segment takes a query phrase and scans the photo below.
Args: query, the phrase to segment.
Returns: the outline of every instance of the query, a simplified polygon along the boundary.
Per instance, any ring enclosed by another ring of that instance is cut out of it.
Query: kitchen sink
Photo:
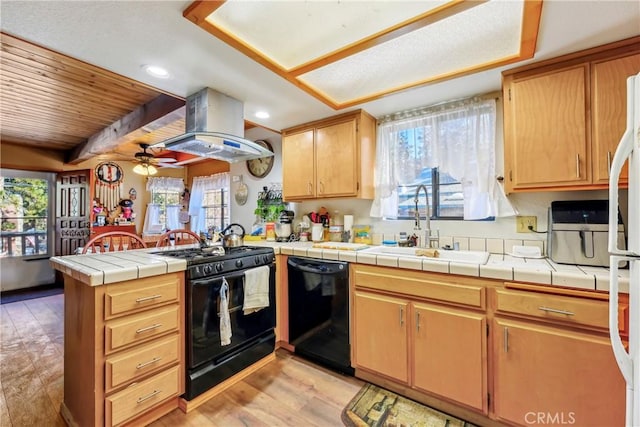
[[[430,257],[422,255],[416,255],[417,251],[424,250],[424,248],[408,247],[375,246],[358,252],[369,253],[377,255],[386,255],[404,257],[413,257],[427,259],[437,261],[448,261],[462,263],[479,264],[483,265],[487,263],[489,256],[489,252],[464,250],[438,250],[438,257]]]

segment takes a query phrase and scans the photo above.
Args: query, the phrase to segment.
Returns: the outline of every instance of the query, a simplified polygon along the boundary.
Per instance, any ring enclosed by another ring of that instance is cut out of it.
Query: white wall
[[[275,154],[275,161],[271,171],[267,176],[261,179],[255,177],[249,173],[246,166],[246,161],[231,164],[230,168],[231,182],[231,223],[239,223],[244,227],[247,234],[251,232],[251,227],[255,220],[254,210],[257,208],[257,200],[258,194],[264,186],[270,187],[273,184],[282,184],[282,160],[281,135],[263,128],[253,128],[245,131],[245,137],[253,141],[260,139],[268,141],[273,147]],[[241,175],[244,182],[248,187],[248,198],[246,204],[242,206],[238,205],[235,200],[234,194],[239,185],[239,181],[234,182],[235,179],[239,179]]]

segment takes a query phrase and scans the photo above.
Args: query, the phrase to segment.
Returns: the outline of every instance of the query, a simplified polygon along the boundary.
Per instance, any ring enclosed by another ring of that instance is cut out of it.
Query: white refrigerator
[[[640,74],[628,78],[627,84],[627,128],[612,160],[609,187],[609,217],[608,248],[610,256],[610,298],[609,317],[610,335],[614,354],[626,383],[626,426],[640,426]],[[618,263],[625,260],[629,265],[629,335],[628,352],[625,348],[619,336],[618,321]],[[627,159],[629,163],[627,228],[628,236],[626,251],[617,247],[618,204],[619,180],[620,172]]]

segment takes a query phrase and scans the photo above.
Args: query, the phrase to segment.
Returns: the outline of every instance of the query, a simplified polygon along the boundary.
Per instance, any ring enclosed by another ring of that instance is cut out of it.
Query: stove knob
[[[256,264],[257,266],[260,262],[260,257],[258,256],[257,255],[254,259],[255,266]]]
[[[243,264],[242,260],[238,259],[235,263],[236,267],[240,268],[244,265]]]
[[[215,268],[217,272],[221,272],[223,269],[223,263],[217,263],[215,266]]]
[[[204,274],[209,275],[213,272],[213,268],[212,265],[208,264],[204,266],[203,265],[203,270]]]

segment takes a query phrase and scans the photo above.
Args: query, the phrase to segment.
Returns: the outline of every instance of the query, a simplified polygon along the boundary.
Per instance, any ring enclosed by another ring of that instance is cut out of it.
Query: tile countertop
[[[114,283],[129,280],[181,271],[186,270],[186,261],[182,259],[161,256],[156,254],[149,253],[149,249],[135,250],[97,254],[73,255],[49,258],[53,268],[78,280],[92,286]]]
[[[284,243],[249,241],[244,244],[259,246],[265,245],[273,247],[277,254],[304,256],[323,259],[402,268],[509,281],[518,281],[588,290],[609,291],[609,269],[602,267],[593,267],[558,264],[547,258],[521,258],[503,254],[491,254],[486,265],[471,264],[443,261],[439,261],[432,258],[423,258],[389,255],[379,255],[352,250],[343,250],[314,248],[311,242],[302,242]],[[620,293],[628,293],[629,279],[629,271],[622,268],[619,272]]]
[[[272,246],[276,254],[302,256],[315,258],[419,270],[509,281],[518,281],[589,290],[609,291],[609,268],[557,264],[548,259],[521,258],[500,254],[491,254],[486,265],[467,264],[424,258],[366,253],[355,250],[346,250],[314,248],[312,242],[298,242],[286,243],[255,241],[245,241],[247,246]],[[186,270],[186,261],[182,259],[163,257],[157,251],[176,249],[167,247],[98,254],[74,255],[50,258],[53,268],[92,286],[112,283],[180,271]],[[629,271],[622,268],[619,272],[620,292],[628,293],[629,279]]]

